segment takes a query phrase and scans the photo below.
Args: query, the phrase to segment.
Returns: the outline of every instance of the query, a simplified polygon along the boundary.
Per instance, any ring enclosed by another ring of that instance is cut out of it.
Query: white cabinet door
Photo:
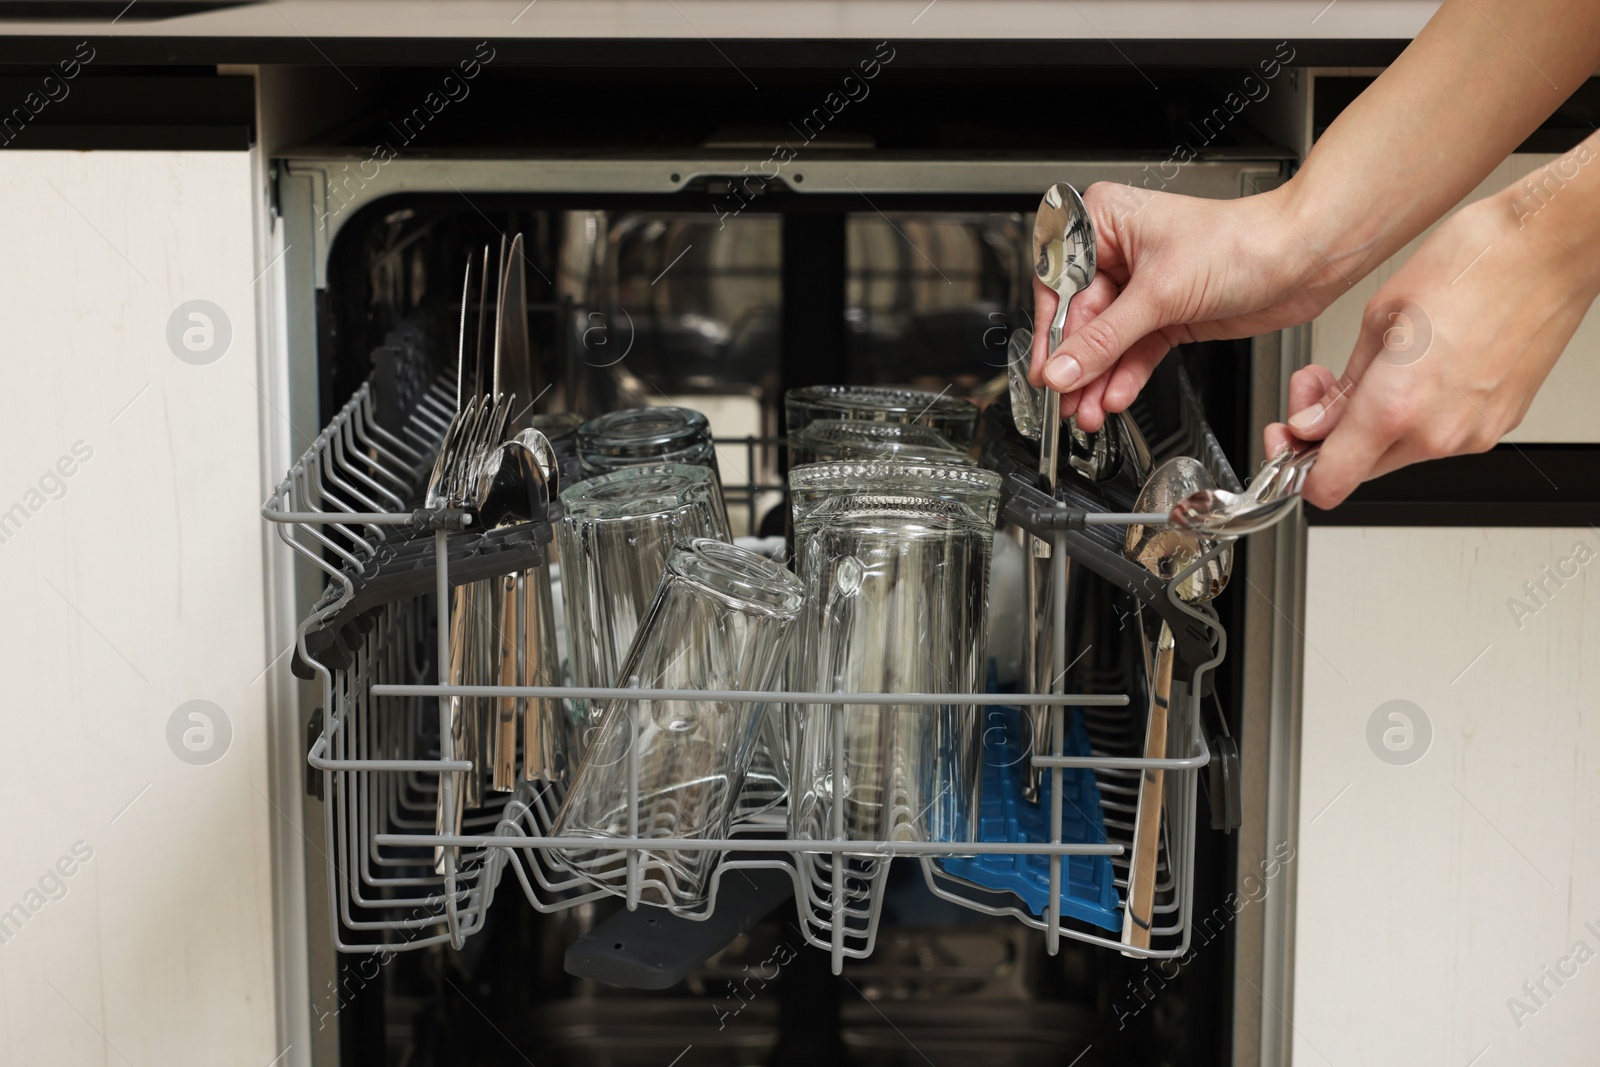
[[[1294,1003],[1295,1065],[1446,1067],[1593,1063],[1600,1043],[1600,675],[1600,533],[1593,529],[1312,528],[1309,534],[1298,840]]]
[[[1587,314],[1519,426],[1505,434],[1506,441],[1542,443],[1600,443],[1600,416],[1596,415],[1595,398],[1600,395],[1600,302]],[[1328,367],[1341,375],[1360,334],[1361,317],[1368,301],[1433,231],[1432,227],[1347,291],[1312,323],[1312,361]],[[1500,191],[1517,182],[1527,182],[1531,174],[1558,157],[1545,154],[1514,154],[1501,163],[1462,204],[1470,203]],[[1553,185],[1538,193],[1528,188],[1522,198],[1530,211],[1553,194]]]
[[[0,601],[8,609],[0,665],[7,684],[0,866],[0,1064],[19,1067],[127,1064],[263,1067],[278,1060],[271,835],[276,814],[268,797],[266,668],[278,650],[268,646],[262,521],[264,400],[258,386],[253,161],[248,153],[9,151],[0,154],[0,347],[5,368],[0,403]]]

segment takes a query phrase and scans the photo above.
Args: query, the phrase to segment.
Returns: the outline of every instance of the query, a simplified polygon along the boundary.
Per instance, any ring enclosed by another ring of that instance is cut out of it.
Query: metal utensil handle
[[[1291,446],[1291,452],[1280,466],[1274,481],[1274,489],[1284,495],[1298,495],[1301,491],[1305,481],[1320,454],[1321,442],[1316,443],[1296,450]]]
[[[1135,834],[1129,868],[1122,937],[1123,942],[1131,948],[1148,949],[1150,945],[1161,823],[1164,804],[1164,770],[1146,768],[1141,779],[1135,822]],[[1170,628],[1163,621],[1158,638],[1151,684],[1151,706],[1145,751],[1146,758],[1165,757],[1167,744],[1168,714],[1174,670],[1175,642]]]
[[[1041,442],[1040,473],[1045,476],[1047,486],[1053,494],[1056,485],[1061,433],[1060,394],[1047,387],[1044,392],[1044,409],[1041,413],[1043,422]],[[1071,303],[1071,296],[1059,300],[1055,315],[1049,327],[1047,357],[1062,344],[1065,320]]]

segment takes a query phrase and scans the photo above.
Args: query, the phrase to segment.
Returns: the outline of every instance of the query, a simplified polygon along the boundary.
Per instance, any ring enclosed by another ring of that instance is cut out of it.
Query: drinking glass
[[[627,468],[570,485],[560,493],[564,512],[558,534],[571,681],[577,687],[606,687],[618,684],[619,670],[632,644],[639,622],[654,597],[673,545],[681,541],[707,537],[730,541],[725,515],[717,505],[714,476],[706,467],[672,464]],[[573,701],[573,718],[580,731],[596,723],[599,709],[584,701]]]
[[[577,430],[577,452],[584,477],[591,477],[633,467],[669,463],[705,467],[711,471],[716,508],[723,513],[722,524],[727,524],[715,446],[706,416],[698,411],[678,406],[664,406],[617,410],[584,422]]]
[[[607,473],[627,467],[672,462],[717,469],[716,455],[708,421],[701,412],[684,407],[662,406],[612,411],[584,422],[577,430],[579,456],[585,472],[590,476]]]
[[[766,706],[702,699],[610,700],[551,832],[553,836],[595,841],[555,851],[557,862],[597,886],[618,894],[627,893],[627,852],[607,843],[617,838],[726,838],[737,798],[755,749]],[[780,677],[803,602],[799,581],[783,567],[754,552],[703,537],[675,547],[620,674],[625,684],[648,688],[711,690],[771,690]],[[704,904],[720,851],[641,847],[637,856],[640,900],[678,910],[692,910]]]
[[[869,461],[818,464],[796,468],[790,474],[799,577],[808,599],[790,684],[815,692],[978,692],[983,688],[988,570],[999,501],[1000,476],[975,467]],[[969,841],[975,834],[981,770],[981,720],[976,705],[796,705],[789,828],[795,838],[877,840]]]
[[[976,465],[968,454],[959,450],[935,429],[914,424],[826,418],[812,421],[788,440],[791,467],[818,462],[877,459],[911,462],[931,462]]]
[[[817,419],[861,420],[922,425],[932,428],[958,448],[967,448],[974,438],[978,408],[964,399],[915,390],[878,386],[819,385],[792,389],[785,394],[787,435],[794,437]]]

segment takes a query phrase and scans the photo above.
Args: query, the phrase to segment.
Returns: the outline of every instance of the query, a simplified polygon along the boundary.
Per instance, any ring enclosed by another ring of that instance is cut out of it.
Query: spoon
[[[1320,444],[1287,446],[1265,465],[1241,494],[1213,487],[1197,491],[1177,502],[1170,512],[1173,524],[1214,537],[1236,537],[1266,529],[1280,521],[1293,511],[1300,499],[1300,493],[1320,451]]]
[[[1130,524],[1123,549],[1125,557],[1141,565],[1164,581],[1169,581],[1189,567],[1212,547],[1216,539],[1207,533],[1167,524]],[[1204,492],[1215,492],[1215,480],[1204,465],[1191,457],[1178,456],[1158,466],[1147,481],[1134,506],[1134,512],[1144,514],[1171,513],[1179,503]],[[1198,571],[1186,578],[1177,591],[1180,597],[1191,604],[1206,601],[1219,594],[1228,583],[1233,561],[1232,547],[1228,546]]]
[[[1087,209],[1077,191],[1068,183],[1056,183],[1046,191],[1037,209],[1033,238],[1035,277],[1058,294],[1058,305],[1049,329],[1049,352],[1053,352],[1062,342],[1065,321],[1072,299],[1090,284],[1096,271],[1095,237]],[[1059,398],[1053,390],[1045,389],[1045,404],[1042,411],[1042,440],[1040,470],[1053,494],[1060,444]]]
[[[1146,769],[1142,775],[1135,819],[1135,834],[1130,856],[1122,940],[1132,948],[1148,949],[1150,942],[1164,792],[1164,770]],[[1171,581],[1216,546],[1216,539],[1173,526],[1134,524],[1129,526],[1123,554],[1165,581]],[[1196,460],[1180,455],[1155,468],[1136,501],[1135,512],[1158,513],[1170,511],[1176,502],[1216,485],[1208,469]],[[1145,759],[1166,758],[1168,718],[1175,659],[1175,639],[1165,620],[1157,637],[1154,662],[1150,669],[1151,706],[1144,755]],[[1224,589],[1231,575],[1233,559],[1232,546],[1228,545],[1175,588],[1179,597],[1190,604],[1209,601]]]
[[[548,574],[542,567],[502,577],[489,600],[498,618],[495,681],[504,686],[551,683],[553,674]],[[550,500],[559,493],[559,465],[552,446],[540,431],[529,427],[502,444],[487,463],[492,467],[491,484],[480,511],[486,525],[495,528],[547,517]],[[518,728],[523,733],[521,778],[555,781],[560,775],[559,735],[547,700],[536,698],[501,697],[496,700],[493,751],[493,790],[514,790],[519,776],[516,764]]]
[[[1048,390],[1034,387],[1027,379],[1031,355],[1032,334],[1030,329],[1023,327],[1013,331],[1008,339],[1007,354],[1008,382],[1014,423],[1019,433],[1031,440],[1037,440],[1041,437],[1044,419],[1042,409]]]

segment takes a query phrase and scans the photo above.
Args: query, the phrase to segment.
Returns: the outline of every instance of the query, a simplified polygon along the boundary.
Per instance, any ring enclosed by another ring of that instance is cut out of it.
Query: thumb
[[[1128,348],[1167,323],[1167,317],[1159,308],[1148,283],[1142,283],[1137,274],[1102,312],[1067,337],[1062,345],[1049,359],[1042,375],[1049,386],[1061,393],[1078,388],[1108,371]]]
[[[1346,398],[1362,379],[1376,359],[1397,363],[1410,363],[1426,352],[1426,347],[1431,341],[1431,328],[1422,312],[1408,301],[1380,300],[1375,298],[1364,311],[1361,331],[1342,375],[1336,380],[1327,380],[1332,376],[1320,368],[1317,380],[1322,387],[1314,399],[1304,395],[1313,389],[1306,379],[1311,368],[1304,368],[1291,379],[1291,398],[1288,426],[1297,436],[1309,440],[1325,439],[1339,423],[1347,406]]]
[[[1030,382],[1037,386],[1043,384],[1041,377],[1042,369],[1049,355],[1048,347],[1048,325],[1052,320],[1059,301],[1058,294],[1035,277],[1032,282],[1034,303],[1033,331],[1029,375]]]

